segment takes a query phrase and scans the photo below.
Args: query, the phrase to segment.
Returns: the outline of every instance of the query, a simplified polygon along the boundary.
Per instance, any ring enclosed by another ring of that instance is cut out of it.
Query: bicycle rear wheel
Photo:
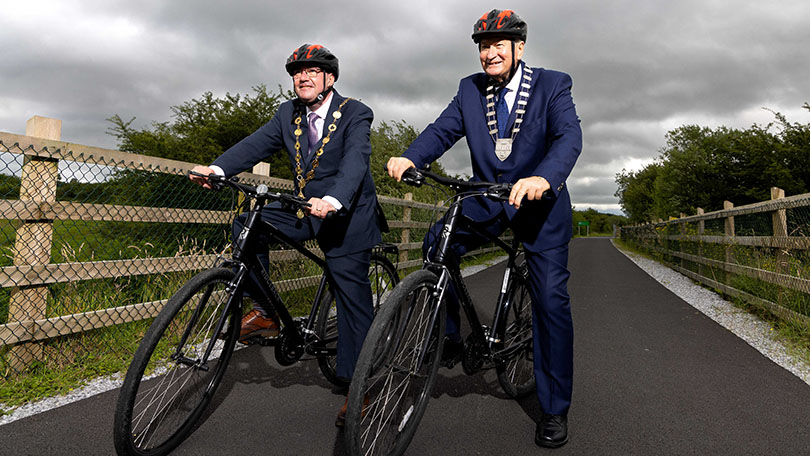
[[[532,306],[528,282],[528,274],[525,263],[513,271],[512,279],[508,293],[508,302],[510,307],[507,314],[505,332],[503,336],[503,352],[508,353],[505,360],[497,366],[498,380],[505,393],[512,398],[517,398],[525,396],[535,391],[536,384],[534,374],[532,328]]]
[[[377,253],[372,253],[368,276],[370,281],[375,315],[378,311],[381,303],[392,291],[399,281],[398,275],[395,267],[387,257]],[[336,352],[338,330],[337,325],[337,306],[331,290],[324,294],[320,304],[315,330],[319,340],[325,341],[324,346],[332,352]],[[337,376],[336,353],[327,355],[318,356],[318,364],[324,376],[334,385],[344,387],[350,385],[346,380]]]
[[[239,304],[226,309],[229,296],[227,289],[235,274],[231,269],[217,268],[199,273],[173,295],[147,331],[129,368],[119,396],[114,421],[114,444],[119,455],[165,455],[182,442],[192,431],[221,381],[233,351],[239,329],[241,310]],[[215,334],[218,321],[224,317],[223,333]],[[202,364],[202,359],[207,349],[212,349],[207,363]]]
[[[441,355],[445,321],[445,306],[441,306],[437,315],[434,293],[437,282],[436,275],[424,269],[409,275],[396,287],[375,318],[362,349],[350,388],[345,439],[349,454],[369,456],[376,455],[402,455],[414,435],[428,403],[435,381]],[[365,405],[366,397],[370,401]]]

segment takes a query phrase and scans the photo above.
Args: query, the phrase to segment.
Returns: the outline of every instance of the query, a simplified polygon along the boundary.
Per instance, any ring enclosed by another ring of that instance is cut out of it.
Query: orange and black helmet
[[[318,67],[327,72],[333,74],[337,81],[339,73],[339,65],[338,58],[322,45],[314,44],[303,44],[298,48],[288,57],[285,67],[288,73],[292,76],[296,70],[302,67]]]
[[[515,13],[511,10],[502,10],[494,9],[489,12],[484,14],[475,24],[472,36],[473,41],[477,44],[484,38],[495,36],[502,36],[509,39],[523,41],[525,42],[527,37],[527,24]]]

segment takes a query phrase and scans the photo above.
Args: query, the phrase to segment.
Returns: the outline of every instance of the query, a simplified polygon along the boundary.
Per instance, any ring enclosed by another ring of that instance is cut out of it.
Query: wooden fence
[[[220,255],[214,253],[200,254],[187,253],[171,256],[72,262],[54,262],[54,223],[67,221],[96,222],[135,222],[143,224],[178,224],[186,226],[201,224],[228,225],[234,216],[233,211],[119,205],[57,200],[57,187],[65,167],[94,165],[101,171],[111,168],[180,176],[185,175],[194,164],[60,141],[61,121],[36,116],[27,121],[26,136],[0,132],[0,154],[12,163],[0,174],[15,175],[14,164],[22,158],[18,199],[0,195],[0,220],[7,224],[6,257],[12,257],[11,264],[0,267],[0,288],[8,293],[7,318],[0,328],[0,365],[5,359],[5,371],[18,372],[44,357],[42,342],[54,338],[154,317],[168,300],[162,299],[63,315],[52,315],[48,302],[54,300],[48,286],[95,280],[199,270],[212,266]],[[404,199],[379,196],[382,205],[399,207],[403,218],[388,221],[393,233],[387,237],[401,249],[397,268],[403,269],[421,265],[421,239],[411,239],[412,229],[426,230],[430,225],[429,221],[412,219],[413,210],[437,210],[436,205],[416,202],[409,193]],[[243,173],[243,181],[267,184],[271,189],[292,190],[292,181],[267,177],[268,166],[260,163],[252,173]],[[279,284],[281,289],[311,286],[319,277],[296,277]],[[272,251],[270,261],[287,261],[302,256],[296,252]],[[469,254],[479,254],[497,249],[489,246]],[[0,318],[4,309],[0,305]]]
[[[810,329],[810,225],[810,193],[786,197],[782,189],[772,188],[772,200],[736,207],[729,201],[724,202],[724,209],[707,213],[699,207],[693,217],[682,214],[679,218],[620,229],[620,238],[663,260],[680,273],[721,292],[767,310],[781,319],[798,325],[804,329]]]

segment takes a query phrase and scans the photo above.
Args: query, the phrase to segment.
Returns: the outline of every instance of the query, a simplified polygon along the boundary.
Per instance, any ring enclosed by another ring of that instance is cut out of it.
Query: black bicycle
[[[274,342],[276,360],[282,365],[291,365],[307,354],[317,359],[321,370],[329,381],[339,386],[347,386],[337,375],[335,368],[337,333],[335,301],[325,273],[321,276],[308,317],[293,318],[280,295],[256,256],[258,235],[262,233],[294,249],[326,271],[326,262],[303,245],[287,236],[274,226],[260,219],[261,210],[267,203],[279,201],[285,209],[295,211],[310,206],[305,200],[289,194],[270,192],[266,185],[253,186],[239,183],[237,179],[212,176],[206,176],[214,188],[230,187],[244,194],[247,199],[255,201],[233,250],[233,257],[210,269],[197,274],[172,296],[148,329],[128,370],[118,399],[114,423],[114,444],[119,455],[166,455],[192,433],[222,380],[239,335],[244,296],[250,273],[262,278],[256,285],[264,306],[281,325],[280,333]],[[397,255],[396,245],[379,245],[372,252],[369,274],[375,310],[399,280],[396,269],[386,254]],[[257,292],[251,287],[251,297]]]
[[[496,237],[477,229],[471,220],[461,214],[462,201],[470,197],[481,196],[501,201],[508,200],[511,184],[463,181],[440,176],[425,170],[411,168],[403,176],[402,181],[417,186],[424,184],[427,177],[454,190],[433,261],[425,260],[422,269],[411,273],[396,286],[375,318],[360,355],[350,388],[345,442],[351,455],[402,455],[409,444],[424,413],[434,386],[442,355],[446,314],[445,295],[451,282],[468,320],[471,332],[465,342],[465,348],[461,362],[465,373],[472,374],[482,369],[495,367],[500,385],[508,396],[517,398],[533,392],[535,388],[532,341],[532,316],[527,267],[516,240],[510,246]],[[491,327],[481,324],[455,259],[449,247],[454,234],[462,227],[494,243],[509,255]]]

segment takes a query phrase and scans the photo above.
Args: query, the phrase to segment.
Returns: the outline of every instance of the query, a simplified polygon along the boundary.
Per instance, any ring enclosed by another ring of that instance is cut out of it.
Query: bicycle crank
[[[289,329],[285,328],[281,332],[276,342],[275,357],[278,363],[283,366],[291,365],[295,363],[301,358],[305,351],[305,347],[303,341],[295,329]]]
[[[474,334],[470,334],[465,342],[464,351],[461,364],[464,372],[468,375],[471,375],[478,371],[483,367],[485,346],[481,342],[479,338],[474,337]]]

